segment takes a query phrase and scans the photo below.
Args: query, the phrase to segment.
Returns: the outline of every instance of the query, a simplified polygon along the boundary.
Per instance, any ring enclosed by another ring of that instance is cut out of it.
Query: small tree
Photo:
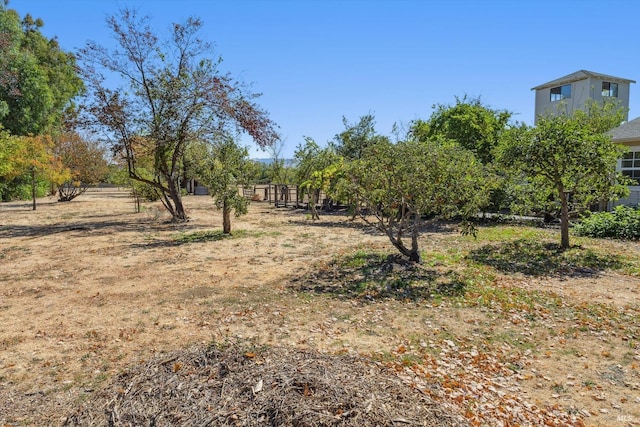
[[[450,218],[457,217],[464,220],[474,216],[487,201],[488,192],[484,186],[484,169],[471,152],[450,141],[410,141],[397,143],[381,142],[366,149],[361,159],[350,163],[346,171],[353,191],[364,204],[366,208],[360,211],[361,217],[387,235],[394,247],[414,262],[420,262],[419,236],[424,218]],[[463,222],[465,232],[470,230],[469,222]]]
[[[577,213],[604,199],[614,199],[623,195],[627,190],[624,177],[615,171],[615,166],[623,151],[605,132],[621,121],[622,115],[616,110],[610,110],[612,114],[604,114],[597,104],[591,104],[587,112],[580,110],[576,111],[573,116],[564,115],[539,117],[537,127],[520,126],[506,133],[497,151],[498,160],[506,167],[510,168],[518,173],[521,180],[522,196],[513,207],[517,211],[524,206],[530,206],[533,199],[537,205],[549,210],[559,205],[561,232],[561,246],[564,250],[570,247],[569,234],[569,220],[571,213]]]
[[[368,147],[381,143],[390,142],[389,137],[378,134],[375,128],[375,118],[371,113],[360,117],[358,123],[349,123],[346,117],[343,117],[344,130],[335,136],[330,146],[334,148],[335,152],[347,162],[360,159]],[[336,169],[337,176],[332,185],[333,195],[342,202],[346,202],[349,206],[352,214],[351,219],[355,219],[359,214],[359,210],[361,204],[356,195],[350,191],[348,182],[343,180],[344,176]]]
[[[62,163],[70,171],[70,179],[61,183],[57,186],[58,198],[58,202],[70,201],[82,194],[88,189],[89,185],[96,184],[105,178],[108,169],[103,150],[98,146],[96,142],[83,137],[77,133],[73,132],[65,132],[59,137],[55,147],[55,153]]]
[[[304,145],[299,145],[295,153],[295,158],[297,162],[296,175],[296,180],[299,187],[308,193],[309,206],[313,220],[319,219],[317,208],[321,192],[328,192],[333,179],[340,169],[339,157],[332,147],[321,148],[312,138],[306,137]]]
[[[31,186],[32,210],[36,210],[37,185],[39,181],[49,181],[53,185],[57,185],[69,179],[70,173],[68,169],[63,166],[59,159],[53,153],[53,142],[49,137],[43,136],[29,136],[27,137],[22,137],[22,143],[16,152],[13,161],[16,166],[16,170],[28,177]]]
[[[248,157],[248,149],[238,146],[232,137],[224,137],[210,147],[204,144],[194,145],[188,155],[201,157],[199,162],[193,162],[196,174],[208,189],[215,202],[215,206],[223,212],[223,234],[231,234],[231,213],[234,212],[236,217],[247,213],[250,201],[239,193],[239,188],[249,184],[249,178],[253,171],[253,166]]]

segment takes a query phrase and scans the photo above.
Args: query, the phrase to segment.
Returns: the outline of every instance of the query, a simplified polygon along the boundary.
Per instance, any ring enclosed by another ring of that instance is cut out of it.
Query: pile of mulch
[[[423,393],[405,384],[392,372],[367,359],[343,355],[331,355],[288,348],[254,348],[235,343],[192,349],[174,353],[133,368],[115,378],[112,384],[100,391],[66,418],[64,426],[338,426],[468,426],[467,422],[454,408],[435,402]]]

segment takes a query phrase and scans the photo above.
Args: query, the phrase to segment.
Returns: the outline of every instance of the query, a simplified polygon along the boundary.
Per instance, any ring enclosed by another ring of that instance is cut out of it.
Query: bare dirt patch
[[[221,218],[209,197],[191,196],[185,200],[192,221],[182,225],[170,224],[159,206],[150,203],[142,214],[135,214],[125,191],[104,190],[88,193],[68,204],[42,200],[34,213],[27,203],[0,204],[0,376],[0,423],[10,425],[58,425],[105,389],[123,372],[135,371],[180,349],[209,347],[212,342],[247,341],[256,345],[311,352],[322,359],[331,355],[367,356],[433,401],[454,405],[472,424],[569,425],[632,425],[640,423],[639,277],[604,268],[591,275],[527,275],[498,271],[492,265],[465,267],[469,251],[485,246],[481,229],[478,241],[460,237],[454,229],[425,232],[421,243],[426,252],[422,282],[429,286],[404,286],[406,266],[391,259],[365,260],[374,270],[363,270],[359,264],[340,266],[333,262],[360,252],[394,254],[385,237],[342,215],[323,215],[320,221],[311,222],[304,211],[274,208],[264,203],[252,203],[249,215],[234,220],[235,238],[220,238]],[[640,254],[638,243],[602,242],[620,253]],[[362,276],[371,275],[385,287],[359,286]],[[454,270],[440,258],[454,259],[464,266]],[[400,281],[383,282],[395,274]]]

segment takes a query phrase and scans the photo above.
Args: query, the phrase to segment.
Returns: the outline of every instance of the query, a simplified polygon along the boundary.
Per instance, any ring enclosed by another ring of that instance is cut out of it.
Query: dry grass
[[[187,197],[186,202],[192,221],[183,225],[166,224],[163,212],[153,203],[138,215],[123,191],[89,193],[66,205],[44,199],[34,213],[26,203],[0,204],[0,409],[0,425],[61,425],[68,416],[99,407],[100,398],[140,377],[149,370],[165,368],[161,382],[191,371],[157,363],[178,356],[185,368],[214,342],[251,343],[264,352],[263,362],[283,350],[293,366],[308,358],[319,366],[377,366],[376,376],[392,372],[408,386],[402,393],[418,396],[428,409],[435,401],[450,414],[462,413],[471,424],[570,425],[632,425],[640,422],[639,281],[640,244],[578,239],[579,247],[565,254],[554,251],[555,232],[521,227],[482,227],[477,241],[447,229],[431,230],[422,235],[425,263],[417,270],[397,260],[385,238],[340,215],[326,215],[314,224],[303,212],[278,209],[259,203],[252,205],[249,215],[236,220],[234,238],[220,238],[221,218],[208,197]],[[244,379],[233,395],[251,397]],[[350,397],[362,414],[355,382]],[[251,359],[241,366],[263,369]],[[206,365],[215,372],[219,358]],[[245,357],[238,352],[215,357]]]

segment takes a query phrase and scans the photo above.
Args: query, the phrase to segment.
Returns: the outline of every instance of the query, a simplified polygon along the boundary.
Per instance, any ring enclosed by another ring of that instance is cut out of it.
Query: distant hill
[[[251,159],[251,160],[268,165],[269,165],[273,162],[273,158],[255,158]],[[285,166],[292,167],[290,166],[295,166],[296,162],[295,159],[283,159],[284,161]]]

